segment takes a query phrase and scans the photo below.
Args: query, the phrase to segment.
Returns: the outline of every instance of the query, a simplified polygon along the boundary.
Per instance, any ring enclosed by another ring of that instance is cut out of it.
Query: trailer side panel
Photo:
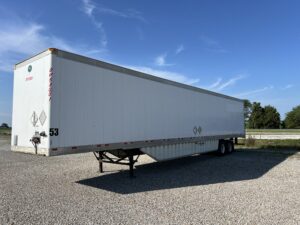
[[[199,92],[164,83],[142,78],[76,61],[54,56],[54,69],[56,78],[54,82],[51,127],[59,128],[59,136],[52,138],[51,148],[61,147],[80,146],[103,144],[124,143],[155,140],[171,139],[191,137],[233,135],[244,135],[243,103],[236,100]]]

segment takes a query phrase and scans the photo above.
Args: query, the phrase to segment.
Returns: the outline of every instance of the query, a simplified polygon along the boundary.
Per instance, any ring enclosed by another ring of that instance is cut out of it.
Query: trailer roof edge
[[[15,65],[14,69],[18,69],[17,68],[41,58],[49,54],[53,54],[59,57],[79,62],[107,69],[118,72],[123,73],[137,77],[146,79],[162,83],[179,87],[191,90],[224,98],[241,102],[244,100],[238,98],[207,90],[193,86],[162,78],[149,74],[138,71],[120,66],[84,56],[77,54],[65,51],[55,48],[49,48],[44,51],[31,57],[20,62]]]

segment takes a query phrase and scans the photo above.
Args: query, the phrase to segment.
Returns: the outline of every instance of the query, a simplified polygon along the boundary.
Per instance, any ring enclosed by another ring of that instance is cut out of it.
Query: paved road
[[[0,224],[113,224],[264,224],[300,224],[300,157],[296,155],[249,152],[239,152],[223,157],[217,157],[213,154],[192,157],[161,163],[155,163],[148,157],[143,157],[137,166],[135,179],[128,179],[127,168],[117,165],[105,165],[106,174],[99,175],[97,163],[91,153],[53,157],[46,157],[10,152],[8,141],[0,138]]]
[[[300,134],[281,134],[275,133],[273,134],[247,134],[246,137],[247,138],[251,137],[257,139],[275,140],[274,139],[280,140],[295,139],[299,139],[300,141]]]

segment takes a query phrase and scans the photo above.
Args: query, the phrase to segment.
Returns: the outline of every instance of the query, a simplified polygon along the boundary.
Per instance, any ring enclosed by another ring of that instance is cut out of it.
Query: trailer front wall
[[[59,135],[51,137],[51,148],[113,143],[117,143],[174,138],[208,136],[244,134],[243,103],[240,101],[182,88],[165,83],[142,78],[59,57],[54,54],[53,59],[54,71],[51,110],[51,128],[59,128]]]
[[[34,152],[33,144],[29,141],[36,132],[44,132],[48,135],[50,120],[50,102],[49,95],[51,79],[51,62],[52,54],[46,54],[46,55],[28,63],[22,63],[22,66],[18,66],[14,71],[13,103],[12,124],[12,131],[11,140],[12,150],[28,152]],[[49,146],[49,136],[41,138],[41,142],[39,145],[39,153],[47,154]]]

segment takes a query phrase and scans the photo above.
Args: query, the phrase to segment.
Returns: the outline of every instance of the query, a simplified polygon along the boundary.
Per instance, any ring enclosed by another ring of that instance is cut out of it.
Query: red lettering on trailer
[[[49,101],[51,101],[52,93],[52,84],[53,72],[53,68],[51,67],[49,71],[49,86],[48,91]]]
[[[33,76],[28,76],[30,77],[26,77],[26,81],[29,81],[33,79]]]

